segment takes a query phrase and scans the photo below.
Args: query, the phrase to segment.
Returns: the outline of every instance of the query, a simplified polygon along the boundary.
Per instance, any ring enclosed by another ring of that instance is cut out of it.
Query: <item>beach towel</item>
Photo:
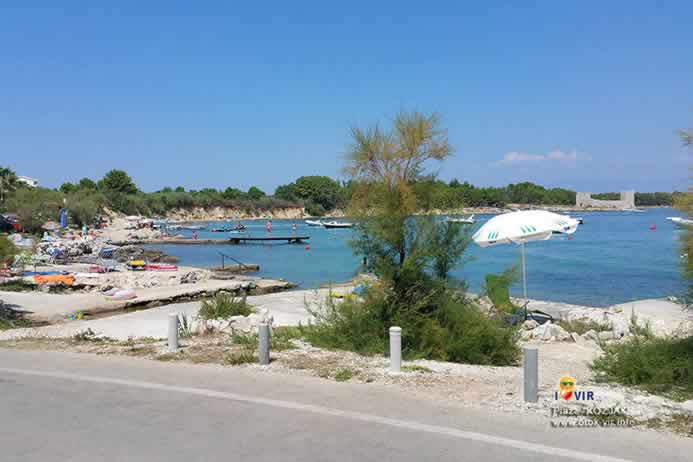
[[[62,284],[70,286],[74,284],[75,279],[73,276],[69,275],[55,274],[57,275],[37,275],[33,276],[33,280],[38,284]]]

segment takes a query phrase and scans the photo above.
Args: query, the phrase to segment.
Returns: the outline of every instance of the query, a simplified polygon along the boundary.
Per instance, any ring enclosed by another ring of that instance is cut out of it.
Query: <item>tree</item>
[[[77,186],[74,184],[69,182],[65,182],[59,187],[59,191],[63,193],[64,194],[68,194],[73,192],[77,190]]]
[[[8,206],[17,212],[19,222],[23,231],[33,233],[37,233],[41,231],[41,226],[48,220],[58,221],[58,214],[60,209],[63,205],[63,194],[52,190],[41,188],[21,188],[16,191],[8,201]]]
[[[99,181],[98,188],[106,193],[135,194],[138,192],[137,187],[129,175],[125,171],[114,169],[106,173],[102,180]]]
[[[80,179],[79,183],[77,185],[77,189],[87,191],[91,190],[95,190],[97,189],[97,185],[94,181],[89,178],[84,178]]]
[[[16,190],[19,186],[19,182],[17,177],[14,171],[9,168],[0,167],[0,203],[4,203],[8,194]]]
[[[265,196],[267,194],[255,186],[251,186],[248,190],[247,194],[249,198],[253,200],[257,200]]]
[[[295,189],[295,183],[290,183],[286,185],[282,185],[278,186],[275,190],[274,197],[282,199],[289,201],[294,201],[298,199]]]
[[[378,125],[368,129],[353,128],[351,132],[353,142],[347,153],[347,164],[344,171],[357,183],[349,210],[360,218],[362,239],[369,242],[367,248],[381,259],[381,264],[393,263],[400,267],[404,265],[408,252],[415,243],[406,222],[416,209],[416,199],[411,185],[424,177],[424,165],[431,161],[441,161],[453,153],[446,134],[439,126],[440,118],[435,114],[427,116],[417,112],[397,114],[391,132],[382,131]]]
[[[449,222],[437,223],[432,219],[432,224],[428,241],[430,244],[431,254],[433,261],[432,268],[435,275],[440,279],[448,279],[449,273],[460,261],[466,249],[472,240],[471,235],[472,228],[468,225]]]
[[[180,193],[185,192],[185,188],[181,186],[177,186],[175,189],[175,192]]]
[[[237,188],[229,187],[223,191],[222,195],[225,199],[232,200],[239,199],[243,197],[245,193]]]

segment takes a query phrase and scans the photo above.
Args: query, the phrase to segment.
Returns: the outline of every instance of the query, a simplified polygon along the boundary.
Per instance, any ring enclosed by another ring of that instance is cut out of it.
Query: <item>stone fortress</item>
[[[576,206],[579,208],[603,208],[626,209],[631,209],[635,208],[635,191],[624,191],[620,192],[620,200],[599,200],[591,198],[591,193],[585,192],[576,192]]]

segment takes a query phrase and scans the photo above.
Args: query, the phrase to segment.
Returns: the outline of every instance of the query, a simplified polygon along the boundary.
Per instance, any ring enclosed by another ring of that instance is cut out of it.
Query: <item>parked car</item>
[[[17,222],[12,222],[11,219],[6,217],[7,216],[0,215],[0,232],[7,233],[9,233],[14,232],[18,230],[19,226]]]

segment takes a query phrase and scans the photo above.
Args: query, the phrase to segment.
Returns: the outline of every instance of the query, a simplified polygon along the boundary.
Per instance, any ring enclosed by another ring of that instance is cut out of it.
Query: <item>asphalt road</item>
[[[693,439],[627,429],[550,429],[543,416],[497,413],[473,407],[453,406],[407,395],[393,388],[363,384],[344,384],[317,379],[269,373],[258,368],[231,368],[170,364],[130,358],[43,352],[21,352],[0,349],[0,389],[1,405],[0,459],[4,462],[92,461],[320,461],[538,461],[585,460],[612,462],[628,460],[691,461]]]

